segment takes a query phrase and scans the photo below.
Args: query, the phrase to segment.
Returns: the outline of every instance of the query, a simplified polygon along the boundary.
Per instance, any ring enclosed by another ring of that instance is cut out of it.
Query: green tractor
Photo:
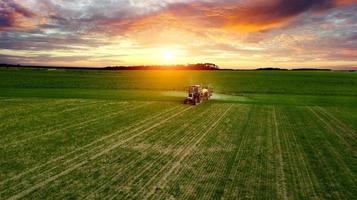
[[[202,87],[199,85],[193,85],[188,87],[188,95],[185,99],[184,103],[187,104],[197,105],[197,104],[201,103],[205,100],[209,100],[211,97],[213,92],[212,88],[206,87]]]

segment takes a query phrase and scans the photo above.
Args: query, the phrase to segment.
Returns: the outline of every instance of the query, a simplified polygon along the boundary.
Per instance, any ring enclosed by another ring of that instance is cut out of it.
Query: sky
[[[223,68],[233,68],[246,69],[262,67],[303,68],[357,69],[357,0],[163,0],[0,0],[0,63],[36,65],[98,67],[120,65],[163,65],[213,62]]]

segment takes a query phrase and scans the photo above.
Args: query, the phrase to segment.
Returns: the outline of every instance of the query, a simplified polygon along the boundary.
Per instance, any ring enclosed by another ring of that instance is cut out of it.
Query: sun
[[[174,58],[174,53],[171,51],[168,50],[163,52],[163,57],[166,62],[171,62]]]

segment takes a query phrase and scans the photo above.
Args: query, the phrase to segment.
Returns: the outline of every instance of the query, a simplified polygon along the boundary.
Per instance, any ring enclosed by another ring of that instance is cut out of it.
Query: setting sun
[[[174,58],[174,53],[173,52],[168,50],[169,51],[165,51],[163,54],[163,57],[166,62],[171,62]]]

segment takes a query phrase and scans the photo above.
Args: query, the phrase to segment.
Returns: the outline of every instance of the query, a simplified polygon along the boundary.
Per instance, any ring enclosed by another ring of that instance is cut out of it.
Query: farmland
[[[297,72],[253,71],[232,72],[172,71],[90,71],[60,70],[54,71],[27,69],[0,69],[0,199],[220,199],[355,199],[357,195],[357,74],[344,72],[317,72],[301,71]],[[211,84],[216,93],[213,100],[194,107],[182,104],[186,85],[196,83]]]

